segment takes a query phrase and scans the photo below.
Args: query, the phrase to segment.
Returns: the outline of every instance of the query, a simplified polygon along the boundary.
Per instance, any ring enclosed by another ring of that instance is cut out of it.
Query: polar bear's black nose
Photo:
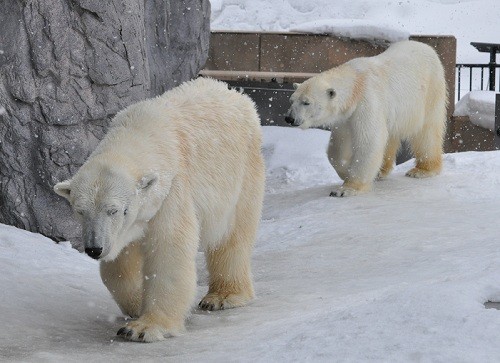
[[[293,124],[294,122],[294,118],[290,116],[285,116],[285,122],[289,124]]]
[[[100,247],[95,247],[93,248],[85,248],[85,253],[90,257],[94,259],[98,259],[102,252],[102,248]]]

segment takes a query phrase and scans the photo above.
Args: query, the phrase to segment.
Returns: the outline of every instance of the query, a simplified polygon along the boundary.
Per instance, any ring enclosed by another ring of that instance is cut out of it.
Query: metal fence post
[[[500,93],[496,93],[495,112],[495,149],[499,150],[500,148]]]
[[[493,49],[490,53],[489,73],[489,90],[491,91],[495,91],[495,84],[496,56],[496,51]]]

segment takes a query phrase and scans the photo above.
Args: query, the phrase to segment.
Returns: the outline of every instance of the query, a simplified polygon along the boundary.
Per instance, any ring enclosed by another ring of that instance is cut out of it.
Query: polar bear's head
[[[83,166],[72,179],[61,182],[54,186],[54,191],[68,200],[82,225],[85,252],[94,259],[113,260],[127,244],[142,237],[148,221],[157,213],[166,194],[165,192],[159,192],[159,178],[158,174],[154,172],[135,178],[126,169],[91,162]]]
[[[356,104],[360,91],[358,84],[359,77],[350,69],[344,66],[320,74],[307,80],[301,84],[294,84],[295,91],[290,98],[291,106],[285,118],[286,122],[304,129],[312,127],[331,126],[336,123],[341,122],[350,117]]]

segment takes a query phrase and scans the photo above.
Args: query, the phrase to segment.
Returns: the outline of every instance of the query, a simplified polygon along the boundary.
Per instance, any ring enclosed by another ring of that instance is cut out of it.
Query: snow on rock
[[[299,24],[288,29],[293,32],[299,32],[321,34],[329,34],[341,37],[356,39],[395,42],[408,39],[410,34],[406,31],[372,21],[357,19],[323,19]]]
[[[223,7],[224,0],[212,0],[210,1],[211,9],[211,14],[215,14],[219,13],[222,9],[222,5]]]
[[[463,96],[456,105],[455,108],[454,116],[468,116],[471,122],[478,126],[491,130],[494,130],[495,122],[495,109],[496,91],[472,91]]]

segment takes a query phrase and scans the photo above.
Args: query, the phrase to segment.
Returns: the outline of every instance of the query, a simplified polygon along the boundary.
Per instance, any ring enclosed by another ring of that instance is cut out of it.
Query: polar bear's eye
[[[305,106],[311,105],[310,104],[310,103],[306,101],[304,101],[301,103]]]
[[[124,211],[124,215],[127,215],[128,211],[127,207]]]
[[[78,210],[75,212],[79,215],[83,216],[84,212],[82,210]]]
[[[115,215],[117,213],[117,209],[111,209],[107,211],[107,214],[110,216]]]

